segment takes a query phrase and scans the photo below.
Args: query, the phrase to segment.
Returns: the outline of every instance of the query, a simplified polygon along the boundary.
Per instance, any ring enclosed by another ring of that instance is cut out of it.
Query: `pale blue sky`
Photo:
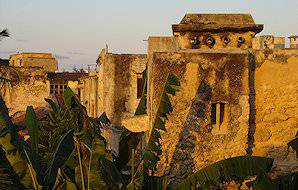
[[[60,70],[67,69],[71,69],[75,66],[80,68],[89,64],[94,64],[100,50],[108,44],[110,51],[117,53],[142,53],[146,52],[146,44],[143,40],[148,38],[148,36],[172,35],[171,24],[179,23],[185,13],[251,13],[257,23],[266,25],[262,34],[272,34],[280,36],[287,36],[298,33],[298,0],[181,0],[0,0],[0,29],[8,28],[13,37],[1,41],[0,48],[0,57],[7,57],[11,53],[18,51],[51,52],[60,57],[59,62]]]

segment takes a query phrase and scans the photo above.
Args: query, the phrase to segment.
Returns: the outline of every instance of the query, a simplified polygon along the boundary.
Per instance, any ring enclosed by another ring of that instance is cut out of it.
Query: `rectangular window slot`
[[[139,78],[138,76],[137,81],[137,98],[141,98],[143,90],[144,85],[143,78]]]
[[[226,118],[226,103],[214,103],[211,105],[211,109],[210,122],[213,127],[212,132],[217,134],[221,133],[225,133],[227,129]]]

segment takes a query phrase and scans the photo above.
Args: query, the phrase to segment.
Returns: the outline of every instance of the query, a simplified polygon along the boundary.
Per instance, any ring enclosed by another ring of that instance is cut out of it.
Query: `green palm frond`
[[[165,124],[165,123],[168,119],[168,115],[173,111],[173,108],[168,94],[175,95],[176,93],[179,89],[180,84],[179,80],[174,74],[170,73],[164,86],[164,90],[163,91],[162,96],[157,112],[153,127],[150,131],[150,134],[147,148],[146,149],[144,157],[143,169],[148,172],[149,170],[154,171],[156,170],[156,166],[158,161],[159,161],[159,157],[162,153],[162,151],[160,145],[160,138],[161,140],[160,130],[165,131],[166,131]]]
[[[270,158],[263,157],[249,156],[238,156],[240,157],[229,158],[215,163],[206,167],[196,172],[190,176],[185,179],[182,183],[180,183],[177,189],[186,190],[194,188],[206,190],[210,189],[210,184],[218,187],[224,182],[229,182],[232,180],[238,181],[237,180],[246,178],[246,177],[263,175],[270,171],[272,167],[274,159]],[[258,184],[261,185],[260,181]]]

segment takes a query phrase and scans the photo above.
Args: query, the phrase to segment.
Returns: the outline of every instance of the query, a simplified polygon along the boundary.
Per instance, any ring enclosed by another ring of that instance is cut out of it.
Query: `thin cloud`
[[[53,57],[60,60],[70,59],[70,57],[68,56],[56,54],[53,54]]]
[[[10,50],[8,51],[0,51],[0,54],[11,54],[18,53],[18,51],[14,50]]]
[[[22,42],[26,43],[27,42],[31,42],[29,40],[23,39],[16,39],[17,42]]]
[[[69,54],[78,55],[88,55],[86,53],[80,52],[68,52]]]

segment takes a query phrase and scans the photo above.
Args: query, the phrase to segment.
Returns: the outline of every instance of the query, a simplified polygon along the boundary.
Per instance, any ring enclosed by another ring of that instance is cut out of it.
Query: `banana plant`
[[[121,171],[128,163],[131,159],[135,149],[136,149],[144,134],[143,132],[139,133],[130,132],[126,130],[122,133],[119,145],[119,155],[113,160],[106,159],[105,157],[101,157],[100,162],[100,170],[104,175],[103,179],[110,189],[141,189],[146,186],[159,189],[165,188],[168,180],[164,177],[154,177],[150,175],[156,170],[157,163],[162,152],[160,146],[160,138],[161,140],[160,130],[165,130],[165,121],[167,120],[168,116],[173,110],[168,94],[175,95],[179,89],[180,83],[177,77],[171,73],[170,73],[165,84],[159,107],[156,115],[156,119],[153,127],[150,131],[150,135],[147,147],[139,165],[135,168],[139,168],[129,180],[129,184],[125,183]],[[139,115],[146,114],[146,70],[143,72],[144,86],[142,97],[135,113],[135,115]],[[134,168],[132,168],[132,173],[134,173]]]
[[[279,177],[273,180],[269,178],[267,174],[272,168],[273,163],[274,159],[270,158],[263,157],[249,156],[240,156],[238,157],[230,158],[217,162],[206,167],[200,170],[189,176],[180,183],[177,188],[182,190],[193,189],[193,188],[197,189],[208,190],[211,186],[219,188],[222,188],[223,184],[227,184],[232,181],[235,181],[241,183],[246,179],[254,176],[255,180],[251,180],[245,184],[251,188],[258,190],[265,190],[269,189],[276,190],[293,190],[297,188],[298,184],[298,172],[294,172],[284,176]],[[297,136],[287,144],[291,147],[297,152],[298,143]]]
[[[246,156],[241,156],[239,157],[229,158],[215,163],[206,167],[196,172],[188,177],[180,183],[177,189],[190,189],[194,188],[199,189],[210,189],[210,186],[214,186],[219,188],[223,183],[227,183],[231,181],[231,180],[240,181],[250,176],[256,176],[261,175],[270,171],[273,164],[274,159],[264,157]]]
[[[41,188],[46,189],[52,189],[55,185],[58,169],[62,167],[68,159],[72,152],[74,148],[73,133],[74,133],[73,129],[70,130],[61,137],[53,153],[50,158],[45,159],[39,154],[38,147],[39,143],[38,130],[38,122],[33,107],[29,106],[26,112],[26,125],[29,131],[29,143],[25,142],[23,138],[19,137],[17,133],[16,127],[10,119],[8,115],[7,108],[1,96],[0,98],[0,105],[1,117],[0,121],[2,128],[1,140],[1,144],[5,151],[7,158],[12,165],[14,170],[18,173],[24,173],[21,175],[19,175],[21,179],[28,179],[27,174],[29,173],[31,177],[32,181],[28,185],[26,182],[27,188],[32,188],[37,189]],[[21,168],[22,170],[18,172]]]

